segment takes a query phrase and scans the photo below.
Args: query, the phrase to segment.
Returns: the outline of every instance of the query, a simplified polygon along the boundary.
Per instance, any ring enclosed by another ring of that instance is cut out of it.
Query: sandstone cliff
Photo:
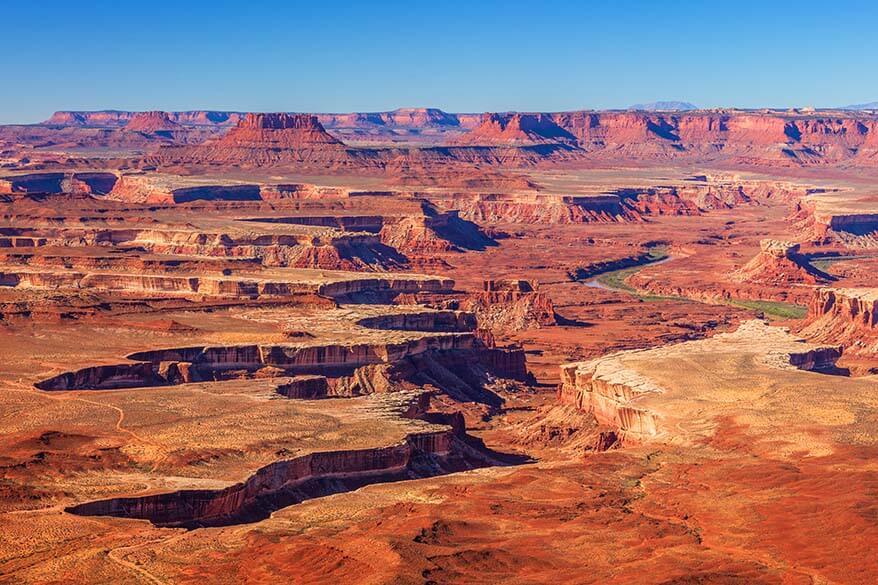
[[[821,288],[816,291],[809,305],[809,312],[805,327],[800,331],[801,335],[819,342],[842,344],[848,352],[866,355],[878,354],[878,289],[864,288]]]
[[[388,415],[429,420],[410,432],[397,444],[367,448],[332,451],[316,451],[276,461],[260,468],[244,481],[214,490],[185,490],[141,496],[94,501],[68,507],[67,512],[85,516],[100,515],[145,519],[159,526],[196,528],[251,522],[266,518],[275,510],[312,498],[355,489],[374,483],[420,478],[489,465],[500,464],[479,441],[467,437],[459,416],[449,417],[426,412],[430,399],[422,393],[407,393],[385,401]]]
[[[754,320],[742,323],[735,332],[716,335],[712,338],[646,350],[625,351],[582,362],[561,365],[561,384],[558,391],[560,401],[592,414],[600,425],[610,428],[623,441],[641,442],[674,435],[679,429],[663,427],[663,419],[675,414],[661,404],[662,395],[667,390],[641,371],[639,365],[665,364],[664,369],[678,357],[692,355],[715,355],[725,352],[754,353],[760,363],[774,369],[828,370],[833,368],[841,353],[839,346],[809,345],[803,344],[784,329],[767,326],[763,321]]]

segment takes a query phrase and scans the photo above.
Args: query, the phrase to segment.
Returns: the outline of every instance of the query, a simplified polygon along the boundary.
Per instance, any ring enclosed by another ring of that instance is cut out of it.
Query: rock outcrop
[[[537,144],[551,142],[559,142],[570,143],[575,142],[575,137],[569,132],[556,124],[551,115],[537,114],[522,114],[518,113],[506,114],[491,113],[484,116],[479,126],[475,128],[458,140],[460,144],[482,145],[503,144]]]
[[[496,245],[495,241],[484,233],[475,223],[461,218],[457,210],[439,211],[425,200],[421,205],[422,213],[407,216],[383,218],[380,233],[382,242],[408,255],[431,256],[435,253],[470,250],[483,250],[488,247]]]
[[[523,280],[485,280],[482,291],[470,293],[459,303],[462,310],[474,312],[481,326],[500,331],[515,331],[557,324],[556,316],[551,298],[545,293],[540,291],[537,282]]]
[[[300,164],[326,167],[345,166],[353,163],[356,156],[339,140],[329,134],[314,115],[305,114],[263,113],[247,113],[237,124],[221,137],[200,144],[187,147],[165,147],[149,162],[165,166],[203,165],[264,166],[283,164]]]
[[[568,278],[573,281],[585,281],[602,274],[609,272],[640,266],[644,266],[661,260],[663,255],[660,251],[652,250],[649,250],[630,255],[613,258],[598,260],[583,264],[567,272]]]
[[[313,399],[327,397],[328,384],[326,376],[316,375],[303,375],[294,377],[287,382],[279,384],[276,390],[278,394],[291,399]]]
[[[837,243],[850,248],[875,248],[878,234],[878,209],[871,194],[852,192],[848,189],[821,190],[815,189],[809,196],[796,203],[795,210],[791,218],[800,230],[809,234],[815,242],[823,244]]]
[[[114,365],[95,366],[61,374],[38,383],[37,387],[44,390],[105,389],[157,386],[203,380],[245,377],[265,368],[271,368],[287,375],[312,374],[347,374],[362,366],[397,362],[421,353],[435,351],[469,351],[475,347],[475,336],[469,333],[424,336],[405,341],[371,344],[288,344],[191,347],[144,351],[127,356],[131,362]],[[184,379],[176,376],[166,377],[170,364],[185,364],[195,377]]]
[[[270,298],[287,300],[308,299],[316,296],[348,300],[367,299],[388,301],[399,295],[426,292],[449,292],[455,283],[449,279],[420,277],[416,275],[368,277],[361,275],[295,272],[286,277],[282,275],[198,275],[175,272],[167,273],[159,262],[153,267],[161,270],[155,273],[133,271],[139,265],[123,266],[129,270],[122,272],[106,271],[102,265],[96,271],[63,270],[37,267],[24,270],[18,267],[0,269],[0,287],[69,291],[120,291],[155,294],[160,297],[208,297],[248,299]],[[36,241],[32,238],[18,238],[0,237],[0,246],[44,245],[45,241]],[[320,247],[310,248],[305,247],[305,259],[309,249],[319,251]],[[318,259],[317,264],[332,262]]]
[[[778,286],[788,284],[813,284],[824,283],[834,279],[830,276],[810,265],[807,259],[799,253],[800,245],[796,243],[771,239],[765,239],[760,242],[760,253],[732,275],[734,281]]]
[[[239,123],[216,142],[218,147],[241,148],[263,148],[302,149],[327,146],[342,146],[341,142],[327,133],[315,116],[303,114],[263,113],[248,113]]]
[[[478,325],[476,315],[465,310],[461,311],[445,310],[429,310],[431,311],[395,313],[360,319],[357,323],[362,327],[384,330],[433,332],[456,332],[475,331]]]
[[[562,403],[572,405],[578,409],[592,414],[599,424],[611,427],[629,440],[641,441],[658,435],[658,420],[655,414],[646,409],[637,407],[636,400],[642,395],[650,393],[659,393],[663,390],[648,379],[628,369],[612,355],[587,362],[561,365],[561,376],[562,382],[559,388],[559,398]]]
[[[147,112],[138,112],[129,120],[125,126],[125,131],[140,132],[147,134],[168,133],[181,129],[180,125],[171,120],[167,112],[159,111],[151,111]]]
[[[805,327],[799,332],[802,336],[820,342],[841,344],[846,348],[846,352],[869,355],[878,354],[878,289],[868,288],[823,288],[816,290],[810,303],[808,316]]]

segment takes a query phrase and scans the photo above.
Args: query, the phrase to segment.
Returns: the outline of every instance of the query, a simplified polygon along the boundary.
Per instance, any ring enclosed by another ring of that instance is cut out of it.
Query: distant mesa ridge
[[[484,123],[486,117],[494,115],[511,115],[517,112],[507,112],[500,114],[484,113],[449,113],[437,108],[399,108],[395,110],[382,112],[312,113],[325,128],[375,126],[393,126],[419,128],[423,127],[473,129]],[[73,111],[62,110],[56,112],[41,124],[52,126],[124,127],[141,114],[154,114],[158,112],[137,112],[118,110]],[[211,110],[162,111],[171,123],[187,126],[233,126],[246,116],[248,112]],[[691,103],[682,101],[658,101],[656,102],[634,104],[623,110],[574,110],[566,112],[529,112],[528,115],[558,116],[564,114],[588,113],[597,115],[628,111],[655,112],[681,112],[706,111]],[[771,109],[713,108],[713,112],[766,113],[778,113],[789,110]],[[835,108],[837,112],[868,110],[878,110],[878,101]],[[821,111],[834,111],[830,108]]]
[[[473,127],[478,122],[479,114],[451,114],[436,108],[400,108],[392,111],[382,112],[321,113],[314,114],[325,127],[349,127],[366,125],[381,126],[423,127]],[[120,110],[101,110],[97,111],[57,111],[42,124],[53,126],[74,126],[119,127],[125,126],[140,113]],[[233,126],[246,116],[248,112],[236,111],[188,110],[187,111],[165,112],[171,122],[183,125]],[[286,112],[291,116],[298,113]]]
[[[687,111],[698,110],[697,106],[691,103],[682,101],[657,101],[655,102],[636,104],[632,105],[627,108],[628,110],[645,111]]]
[[[845,110],[857,111],[860,110],[878,110],[878,101],[869,102],[861,104],[857,104],[845,106],[840,109]]]
[[[411,168],[439,167],[452,160],[472,165],[522,167],[548,162],[578,161],[586,157],[635,160],[708,159],[760,166],[803,166],[849,162],[859,165],[878,166],[878,115],[871,111],[819,110],[728,110],[660,111],[633,110],[545,112],[499,112],[480,114],[450,114],[433,108],[409,108],[381,113],[328,114],[181,112],[58,112],[51,118],[52,126],[46,132],[67,124],[66,139],[84,144],[127,144],[125,140],[151,141],[160,146],[147,155],[146,163],[157,166],[183,166],[198,163],[262,166],[296,164],[316,167],[389,169],[404,176]],[[140,133],[75,133],[82,126],[130,129],[144,128]],[[396,146],[397,138],[413,136],[427,140],[416,148]],[[368,140],[373,144],[356,144]]]

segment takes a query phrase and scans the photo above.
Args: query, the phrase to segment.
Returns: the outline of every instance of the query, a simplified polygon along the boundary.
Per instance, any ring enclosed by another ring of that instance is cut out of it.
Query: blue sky
[[[40,121],[59,109],[223,109],[261,111],[374,111],[406,106],[434,106],[450,111],[553,110],[624,107],[637,102],[676,98],[703,106],[834,106],[878,100],[878,36],[874,31],[878,2],[776,2],[682,1],[526,2],[514,1],[305,2],[155,1],[145,2],[0,0],[3,34],[0,49],[0,123]]]

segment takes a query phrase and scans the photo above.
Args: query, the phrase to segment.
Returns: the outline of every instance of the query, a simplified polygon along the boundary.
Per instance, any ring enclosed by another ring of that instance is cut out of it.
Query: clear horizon
[[[657,101],[685,101],[703,108],[829,108],[878,101],[878,79],[866,73],[878,55],[878,36],[856,31],[856,24],[872,22],[878,13],[875,3],[841,2],[828,7],[813,1],[772,3],[738,2],[733,7],[685,1],[667,5],[638,1],[589,5],[571,2],[497,2],[463,3],[383,2],[352,6],[342,2],[254,2],[243,8],[227,1],[153,2],[148,8],[99,0],[82,7],[58,1],[6,6],[6,47],[0,62],[9,89],[0,95],[0,123],[35,123],[60,110],[186,110],[356,112],[388,111],[402,107],[435,107],[450,112],[603,110]]]

